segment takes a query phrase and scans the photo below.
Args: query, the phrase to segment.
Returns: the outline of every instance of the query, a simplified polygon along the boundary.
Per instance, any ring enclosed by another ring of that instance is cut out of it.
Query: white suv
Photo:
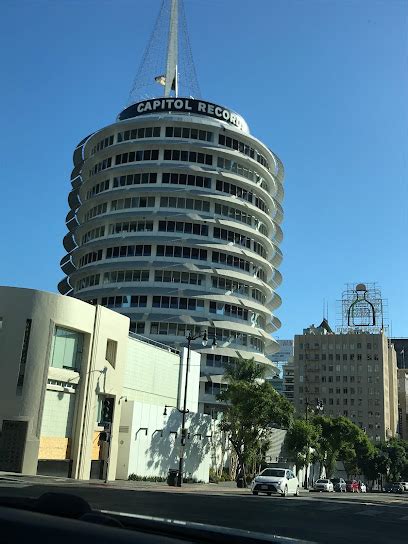
[[[260,493],[265,493],[270,496],[273,493],[278,493],[282,496],[286,496],[290,494],[297,496],[299,496],[299,483],[297,478],[290,469],[279,468],[266,468],[252,481],[251,488],[253,494],[257,495]]]
[[[318,479],[315,483],[313,487],[314,491],[321,491],[334,492],[334,486],[332,482],[328,479]]]

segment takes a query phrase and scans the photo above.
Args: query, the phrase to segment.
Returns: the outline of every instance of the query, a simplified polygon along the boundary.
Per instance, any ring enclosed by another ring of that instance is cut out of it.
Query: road
[[[107,485],[100,483],[87,484],[71,481],[63,482],[56,480],[0,479],[0,498],[6,496],[25,496],[36,497],[47,491],[73,493],[86,499],[93,508],[121,512],[127,512],[166,518],[179,519],[300,538],[320,543],[387,543],[403,543],[407,542],[408,496],[369,494],[322,494],[304,493],[299,497],[253,496],[248,491],[214,486],[186,486],[181,489],[167,487],[163,485],[144,485],[128,482]]]

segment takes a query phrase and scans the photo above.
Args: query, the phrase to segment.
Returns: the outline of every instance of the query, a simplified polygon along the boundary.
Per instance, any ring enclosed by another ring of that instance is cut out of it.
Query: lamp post
[[[314,407],[316,411],[321,412],[324,410],[324,406],[323,401],[316,398],[316,402]],[[306,422],[308,422],[308,418],[309,406],[313,406],[313,403],[310,403],[308,399],[306,397],[305,404],[305,418]],[[305,472],[304,488],[307,489],[308,487],[308,463],[306,463]],[[307,444],[307,453],[309,453],[309,444]]]
[[[177,486],[181,488],[184,465],[184,458],[186,442],[186,435],[187,435],[185,426],[186,420],[186,415],[189,411],[187,408],[187,401],[188,381],[191,347],[191,343],[198,338],[202,338],[202,344],[205,348],[208,342],[208,338],[207,331],[193,336],[190,331],[188,331],[187,342],[187,356],[185,376],[184,392],[183,409],[177,409],[182,414],[181,443],[181,448],[179,462],[179,468],[177,482]],[[215,337],[212,342],[212,349],[217,346]]]

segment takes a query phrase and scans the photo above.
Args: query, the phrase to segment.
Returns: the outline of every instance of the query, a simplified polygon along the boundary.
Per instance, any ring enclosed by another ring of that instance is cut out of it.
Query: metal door
[[[28,421],[22,421],[4,420],[2,426],[2,430],[0,434],[0,470],[14,472],[22,472],[23,461],[28,425]]]

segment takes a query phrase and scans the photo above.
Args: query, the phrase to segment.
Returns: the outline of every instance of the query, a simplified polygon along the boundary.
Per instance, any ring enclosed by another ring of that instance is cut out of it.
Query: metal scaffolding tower
[[[337,313],[336,317],[337,325],[336,329],[338,333],[378,333],[383,332],[388,335],[388,301],[382,297],[380,288],[374,283],[359,284],[348,283],[342,294],[341,300],[337,301]]]

